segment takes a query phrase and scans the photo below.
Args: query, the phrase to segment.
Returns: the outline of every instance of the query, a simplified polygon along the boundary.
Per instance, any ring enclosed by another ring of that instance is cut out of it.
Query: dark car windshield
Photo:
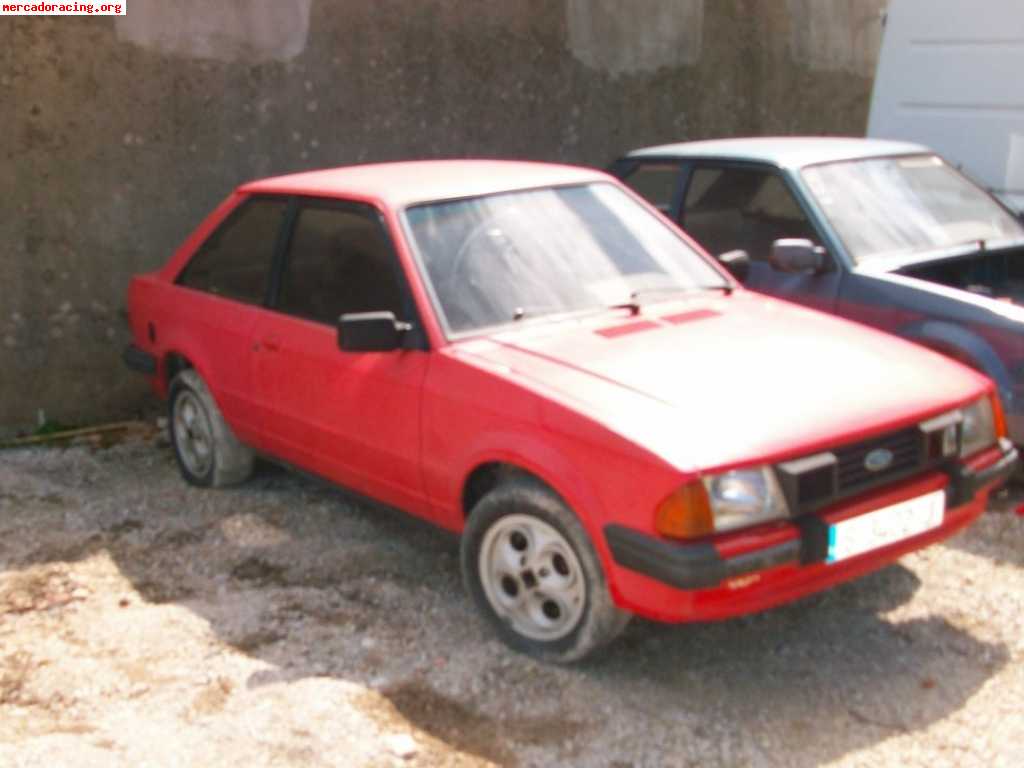
[[[456,333],[505,324],[523,318],[586,310],[653,296],[661,298],[690,289],[725,287],[728,282],[664,221],[611,183],[528,190],[412,206],[404,212],[411,236],[449,332]]]
[[[802,175],[812,194],[857,263],[870,259],[946,248],[975,241],[996,241],[1024,237],[1024,228],[989,195],[934,155],[913,155],[831,163],[804,168]]]

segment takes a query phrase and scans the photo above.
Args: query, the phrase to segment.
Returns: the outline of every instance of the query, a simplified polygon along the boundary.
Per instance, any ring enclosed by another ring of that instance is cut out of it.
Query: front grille
[[[841,496],[870,487],[882,484],[921,467],[925,444],[921,431],[916,426],[866,441],[834,450],[837,461],[838,482],[837,493]],[[885,449],[893,453],[892,463],[884,469],[877,471],[870,471],[864,464],[868,454],[879,449]]]
[[[816,511],[828,505],[913,475],[939,465],[942,459],[928,459],[926,434],[916,425],[866,440],[776,465],[776,473],[793,516]],[[881,448],[891,453],[891,461],[887,466],[874,470],[868,468],[868,456]]]

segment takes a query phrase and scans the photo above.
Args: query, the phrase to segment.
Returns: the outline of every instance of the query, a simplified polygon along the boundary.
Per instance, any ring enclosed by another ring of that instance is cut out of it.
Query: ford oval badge
[[[869,452],[865,457],[864,462],[864,467],[871,472],[878,472],[887,468],[892,464],[894,457],[892,451],[884,448],[879,448]]]

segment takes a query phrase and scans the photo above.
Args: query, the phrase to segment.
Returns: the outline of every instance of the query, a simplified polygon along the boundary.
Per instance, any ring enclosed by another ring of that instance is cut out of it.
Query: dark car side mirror
[[[769,261],[772,267],[779,271],[796,274],[816,274],[824,271],[826,264],[824,247],[816,246],[811,240],[800,238],[783,238],[776,240],[772,243]]]
[[[718,261],[741,283],[745,281],[749,273],[751,263],[749,255],[746,250],[732,250],[721,254],[717,257]]]
[[[401,348],[404,334],[413,329],[410,323],[397,321],[392,311],[378,311],[361,313],[347,313],[340,316],[337,327],[338,335],[338,345],[343,351],[360,352],[391,351]]]

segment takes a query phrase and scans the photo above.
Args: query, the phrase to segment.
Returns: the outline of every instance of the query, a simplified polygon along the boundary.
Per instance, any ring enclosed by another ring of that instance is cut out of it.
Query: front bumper
[[[1001,437],[999,445],[1000,456],[996,462],[983,468],[975,469],[967,465],[959,464],[949,471],[950,484],[947,494],[949,506],[954,507],[969,501],[982,489],[989,486],[1002,485],[1016,472],[1020,464],[1019,453],[1010,440]]]
[[[723,557],[711,542],[688,544],[668,541],[618,525],[610,525],[605,528],[606,539],[616,564],[646,575],[670,586],[680,589],[700,589],[716,587],[730,578],[786,564],[799,562],[801,558],[802,540],[797,538],[731,557]]]
[[[998,445],[970,461],[862,498],[792,520],[761,526],[757,532],[744,532],[725,538],[731,545],[709,540],[690,543],[671,541],[620,525],[610,524],[603,529],[613,562],[621,568],[618,591],[627,607],[649,617],[675,621],[721,618],[774,605],[875,569],[903,554],[942,539],[968,524],[984,510],[989,491],[1009,478],[1019,465],[1018,451],[1004,438]],[[830,524],[930,491],[944,489],[946,493],[946,514],[940,527],[839,563],[826,564],[828,531]],[[748,600],[739,594],[747,587],[754,587]]]

